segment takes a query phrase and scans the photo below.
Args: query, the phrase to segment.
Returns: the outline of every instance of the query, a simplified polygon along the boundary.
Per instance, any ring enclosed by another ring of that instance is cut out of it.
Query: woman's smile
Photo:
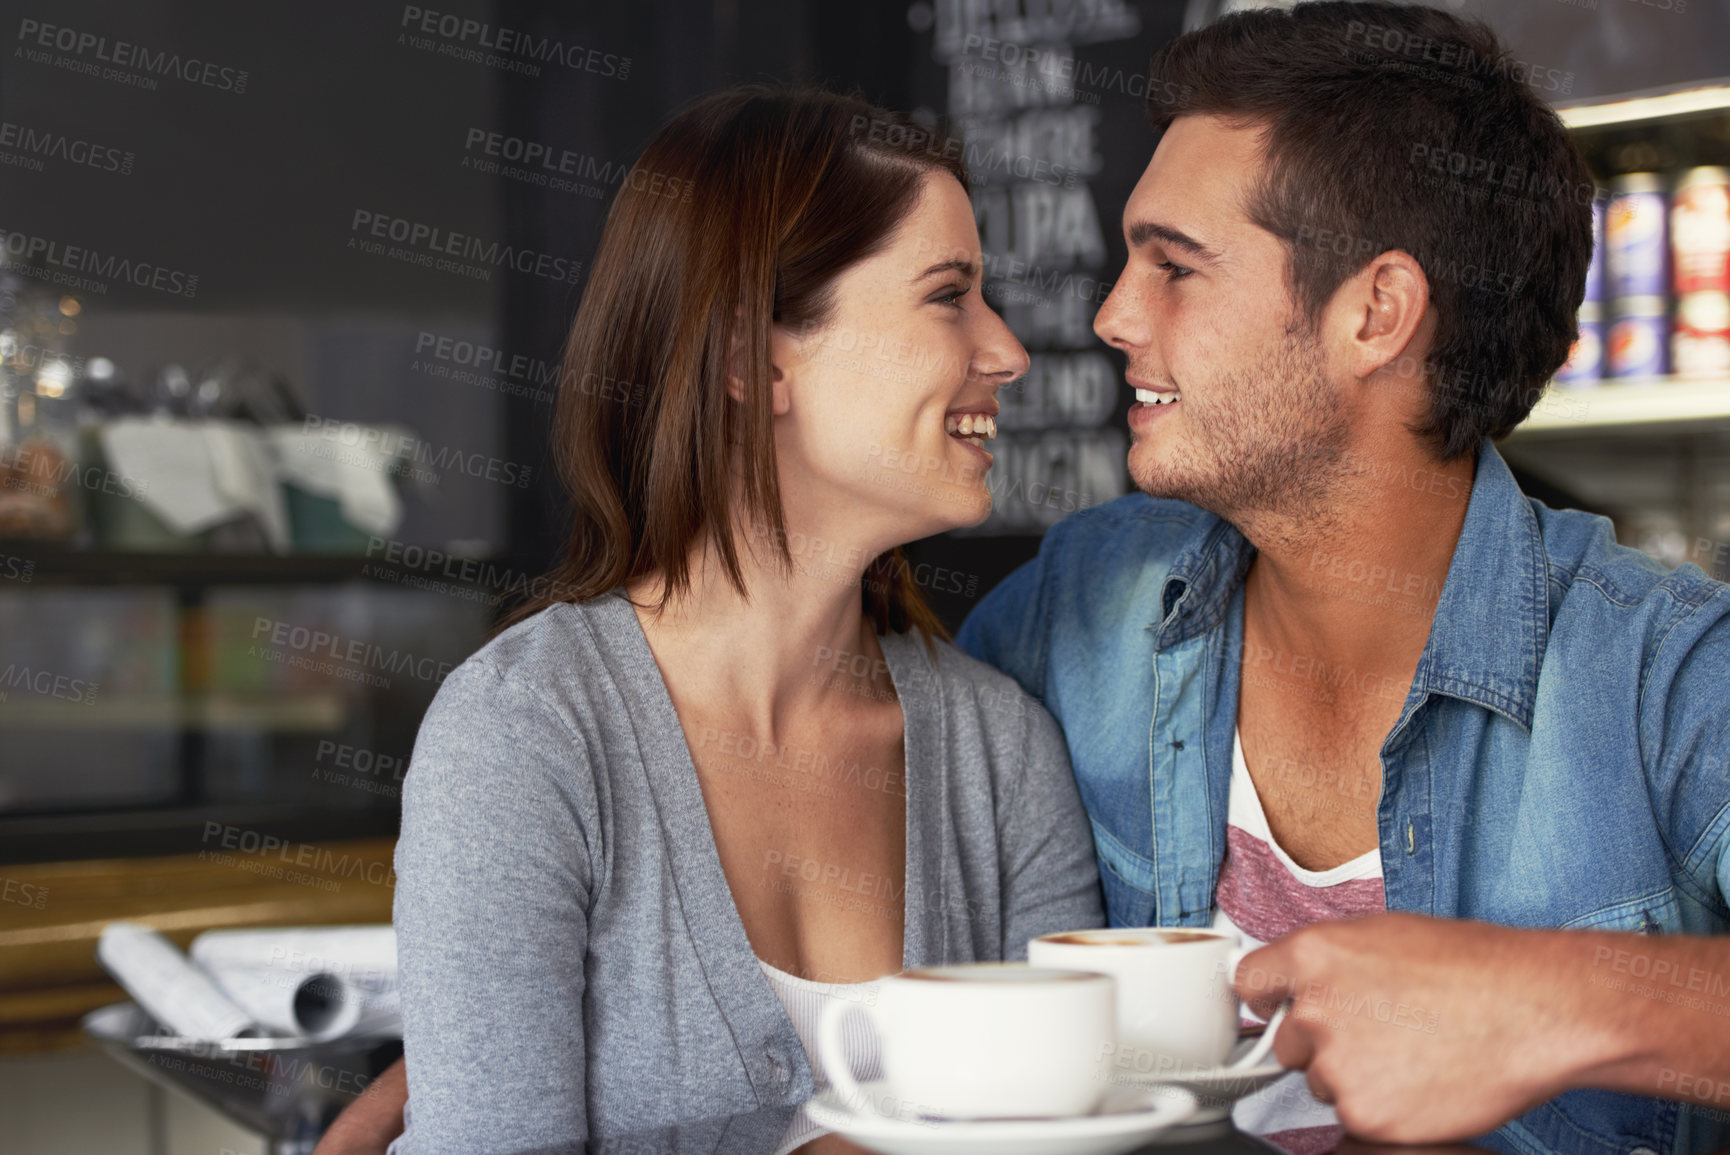
[[[995,412],[987,410],[970,410],[966,411],[952,411],[945,415],[945,429],[948,436],[964,445],[974,454],[979,456],[987,467],[994,461],[994,456],[984,448],[984,442],[997,436]]]

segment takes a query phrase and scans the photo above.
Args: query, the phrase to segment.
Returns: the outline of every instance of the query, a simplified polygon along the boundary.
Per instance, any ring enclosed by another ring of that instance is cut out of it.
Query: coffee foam
[[[1133,935],[1115,932],[1080,931],[1060,933],[1042,936],[1036,941],[1064,945],[1132,947],[1138,946],[1169,945],[1202,941],[1220,942],[1225,937],[1214,932],[1179,929],[1151,928],[1142,933]]]

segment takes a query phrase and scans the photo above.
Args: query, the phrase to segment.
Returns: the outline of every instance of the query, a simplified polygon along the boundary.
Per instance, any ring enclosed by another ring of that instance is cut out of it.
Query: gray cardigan
[[[796,1033],[759,968],[730,895],[680,722],[635,614],[618,591],[586,603],[557,605],[502,633],[447,677],[422,723],[404,788],[395,900],[411,1118],[392,1155],[520,1151],[797,1103],[813,1093],[812,1073]],[[1094,850],[1061,732],[1049,715],[1006,676],[941,642],[935,663],[916,634],[880,639],[905,719],[906,804],[905,965],[1024,957],[1027,939],[1043,933],[1104,923]]]

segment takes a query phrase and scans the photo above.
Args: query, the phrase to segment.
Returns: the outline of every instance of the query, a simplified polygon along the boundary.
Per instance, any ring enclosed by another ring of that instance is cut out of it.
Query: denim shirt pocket
[[[1110,926],[1144,926],[1155,925],[1157,903],[1155,866],[1150,860],[1130,851],[1096,820],[1092,824]]]

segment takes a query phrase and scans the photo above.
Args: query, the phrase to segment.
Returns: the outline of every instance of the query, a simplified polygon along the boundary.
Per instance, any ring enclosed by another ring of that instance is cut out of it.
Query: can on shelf
[[[1597,304],[1602,302],[1604,295],[1605,235],[1605,212],[1608,194],[1605,190],[1597,189],[1591,205],[1592,221],[1592,254],[1587,273],[1583,302]]]
[[[1668,287],[1666,273],[1666,199],[1662,179],[1656,173],[1634,173],[1616,177],[1612,183],[1612,197],[1606,213],[1605,231],[1606,235],[1608,289],[1614,303],[1630,298],[1663,297]],[[1613,311],[1619,315],[1629,312],[1617,306]]]
[[[1588,300],[1580,308],[1577,322],[1578,336],[1571,348],[1568,360],[1556,374],[1556,383],[1572,388],[1587,388],[1597,385],[1603,375],[1604,358],[1603,329],[1599,302]]]
[[[1628,297],[1618,302],[1617,316],[1608,333],[1605,356],[1609,376],[1618,378],[1659,376],[1665,373],[1669,331],[1669,322],[1663,296]]]
[[[1730,293],[1722,290],[1687,292],[1678,298],[1675,327],[1672,339],[1672,361],[1674,374],[1685,377],[1730,377]]]
[[[1689,170],[1679,179],[1670,215],[1675,294],[1679,297],[1696,292],[1730,292],[1730,170],[1723,167],[1701,167]]]

